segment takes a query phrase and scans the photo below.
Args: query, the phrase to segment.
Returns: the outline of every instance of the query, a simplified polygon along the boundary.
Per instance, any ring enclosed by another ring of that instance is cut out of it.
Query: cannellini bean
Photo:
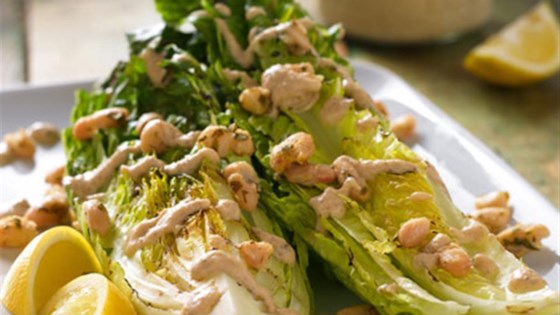
[[[208,235],[208,242],[212,249],[225,250],[228,246],[228,244],[226,240],[221,236],[217,234],[212,234]]]
[[[480,254],[476,254],[473,258],[473,266],[484,276],[488,278],[494,278],[499,272],[499,268],[495,261],[487,255],[478,253]]]
[[[97,233],[103,237],[107,235],[110,230],[112,225],[106,208],[100,201],[96,199],[92,199],[84,202],[82,206],[86,217],[86,222],[89,228]]]
[[[470,225],[466,227],[461,230],[452,229],[453,233],[454,233],[461,243],[468,244],[479,244],[485,241],[490,233],[489,229],[485,225],[473,220]]]
[[[271,166],[276,173],[283,173],[287,167],[294,163],[301,164],[305,164],[313,155],[315,151],[315,147],[312,136],[303,132],[299,132],[290,136],[274,147],[273,148],[270,154],[270,162]]]
[[[529,268],[522,268],[513,272],[509,281],[508,287],[511,292],[518,293],[525,293],[535,291],[544,288],[547,284],[545,280],[535,271]]]
[[[258,270],[263,268],[272,254],[274,249],[272,245],[266,242],[258,242],[251,240],[241,243],[239,246],[239,252],[241,257],[245,262],[250,267]]]
[[[306,186],[312,186],[321,183],[331,183],[336,180],[336,174],[334,170],[329,165],[319,164],[306,164],[304,165],[292,164],[285,170],[284,175],[289,182],[299,184]]]
[[[0,166],[3,166],[13,162],[14,158],[15,158],[11,151],[10,152],[8,147],[6,143],[2,142],[0,144]]]
[[[249,211],[254,211],[257,207],[259,196],[258,188],[259,179],[255,171],[252,166],[245,162],[241,161],[242,162],[236,162],[229,165],[224,168],[223,174],[231,189],[234,194],[236,200],[242,209]]]
[[[239,100],[242,107],[249,112],[256,115],[263,115],[270,111],[272,104],[270,96],[270,92],[268,89],[261,87],[251,87],[244,90],[239,97]]]
[[[398,232],[398,239],[400,243],[403,247],[410,248],[417,247],[423,244],[430,232],[430,220],[424,217],[420,217],[409,220],[402,225]]]
[[[448,247],[452,242],[450,238],[445,234],[439,233],[425,246],[424,251],[428,253],[436,253],[441,251]]]
[[[4,208],[0,210],[0,218],[4,218],[5,217],[14,215],[19,216],[24,216],[27,210],[31,207],[27,200],[23,198],[21,199],[20,199],[10,203],[4,210]]]
[[[142,152],[147,153],[155,152],[157,153],[161,153],[175,146],[178,138],[182,135],[181,131],[171,124],[162,120],[155,119],[147,122],[145,126],[142,129],[140,136],[140,145]]]
[[[254,147],[251,136],[247,131],[240,129],[231,130],[223,126],[210,126],[202,131],[198,139],[199,144],[209,148],[213,148],[221,157],[225,157],[232,151],[237,155],[252,155],[254,152]]]
[[[377,315],[379,314],[373,306],[367,305],[357,305],[355,306],[348,307],[340,310],[335,314],[337,315]]]
[[[40,207],[33,207],[26,212],[25,218],[35,222],[39,230],[44,230],[58,225],[71,223],[71,215],[69,209],[69,203],[65,194],[61,186],[51,186],[47,191],[47,193]]]
[[[91,139],[97,133],[99,129],[104,129],[113,128],[118,126],[127,120],[129,113],[126,108],[115,107],[113,108],[108,108],[100,110],[88,116],[81,117],[73,126],[73,134],[76,139],[82,141]]]
[[[26,219],[34,222],[39,230],[45,230],[60,224],[60,216],[58,213],[54,212],[49,209],[41,207],[33,207],[28,210],[25,216]]]
[[[25,218],[20,216],[12,215],[0,219],[0,247],[7,247],[20,248],[26,245],[38,234],[36,225],[34,222],[30,221]]]
[[[13,156],[17,158],[28,159],[33,158],[36,150],[36,146],[34,141],[28,134],[24,128],[19,130],[5,135],[4,138],[4,142],[6,143],[8,152]]]
[[[379,101],[374,101],[374,109],[385,118],[389,118],[389,113],[386,106],[383,102]]]
[[[462,277],[466,276],[470,272],[471,264],[470,258],[467,252],[462,248],[457,246],[453,246],[439,253],[438,258],[438,265],[443,269],[447,271],[452,275],[456,277]]]
[[[410,140],[415,134],[416,123],[416,119],[412,115],[408,114],[397,118],[391,122],[391,130],[399,140],[403,141]]]
[[[210,126],[202,131],[197,141],[204,146],[209,148],[213,148],[221,157],[225,157],[229,153],[233,140],[231,136],[231,130],[223,126]]]
[[[539,250],[542,248],[541,240],[549,236],[550,232],[547,227],[541,224],[530,224],[526,225],[518,224],[501,232],[497,236],[497,237],[501,244],[509,251],[519,258],[523,256],[530,251]]]
[[[65,165],[58,166],[60,167],[55,168],[46,174],[45,178],[45,182],[52,185],[62,185],[62,181],[65,173]]]
[[[235,129],[232,135],[234,140],[231,147],[232,151],[237,155],[244,156],[251,156],[254,152],[254,146],[251,135],[247,131],[240,129]]]
[[[163,120],[163,118],[160,114],[153,112],[148,112],[150,113],[145,113],[141,115],[138,121],[135,129],[137,134],[140,135],[142,132],[147,123],[153,120]]]
[[[496,191],[478,197],[475,201],[475,205],[477,209],[480,209],[492,207],[507,207],[509,200],[509,193],[504,191]]]
[[[44,122],[35,122],[26,129],[32,139],[37,143],[41,145],[47,146],[51,146],[57,143],[60,139],[60,133],[56,125]]]
[[[505,228],[508,224],[511,219],[511,209],[506,207],[491,207],[487,208],[481,209],[472,214],[472,218],[488,227],[489,230],[493,233],[499,232]]]

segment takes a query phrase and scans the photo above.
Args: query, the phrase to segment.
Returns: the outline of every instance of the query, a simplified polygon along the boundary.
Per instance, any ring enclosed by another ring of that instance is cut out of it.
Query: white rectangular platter
[[[413,145],[414,150],[437,166],[457,206],[465,212],[472,212],[475,196],[498,189],[509,191],[514,209],[514,221],[547,224],[552,234],[545,242],[546,248],[540,252],[529,254],[525,259],[526,263],[543,275],[551,287],[558,290],[560,279],[560,212],[509,166],[478,140],[395,74],[379,66],[362,62],[354,62],[357,79],[375,99],[382,100],[387,104],[392,118],[408,112],[416,117],[418,124],[418,139]],[[47,121],[66,128],[73,103],[74,91],[79,88],[90,88],[91,81],[58,85],[16,89],[0,92],[0,136],[28,125],[35,121]],[[39,202],[46,187],[43,181],[46,172],[65,162],[61,143],[50,149],[40,148],[33,163],[18,162],[6,167],[0,167],[0,205],[15,199],[25,197],[33,204]],[[320,270],[321,266],[311,266],[310,275],[316,295],[315,300],[318,314],[334,314],[338,308],[359,303],[358,299],[335,282],[327,279]],[[0,249],[0,283],[19,251]]]

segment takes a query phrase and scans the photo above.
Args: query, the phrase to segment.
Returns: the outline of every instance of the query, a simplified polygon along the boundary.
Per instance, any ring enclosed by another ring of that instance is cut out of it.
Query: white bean
[[[504,191],[495,191],[478,197],[475,201],[475,205],[477,209],[481,209],[491,207],[507,207],[509,200],[509,193]]]
[[[76,139],[82,141],[91,139],[97,133],[99,129],[104,129],[113,128],[118,126],[127,120],[129,113],[126,108],[115,107],[113,108],[108,108],[100,110],[88,116],[81,117],[73,126],[73,134]]]
[[[60,133],[57,126],[49,123],[41,122],[35,122],[26,129],[32,139],[37,143],[41,145],[48,146],[52,146],[57,143],[60,139]]]
[[[409,220],[402,225],[398,232],[398,239],[401,245],[406,248],[410,248],[417,247],[423,244],[429,234],[430,230],[430,220],[424,217],[420,217]]]
[[[249,267],[259,270],[263,268],[272,254],[274,249],[272,245],[266,242],[258,242],[252,240],[241,243],[239,246],[239,252],[241,257]]]
[[[34,222],[30,221],[23,217],[13,215],[0,219],[0,247],[7,247],[20,248],[26,245],[38,234],[36,225]]]
[[[303,132],[300,132],[293,134],[284,140],[279,144],[273,147],[270,154],[270,163],[273,170],[277,173],[283,173],[287,167],[293,163],[304,164],[312,157],[315,151],[315,147],[312,136]]]

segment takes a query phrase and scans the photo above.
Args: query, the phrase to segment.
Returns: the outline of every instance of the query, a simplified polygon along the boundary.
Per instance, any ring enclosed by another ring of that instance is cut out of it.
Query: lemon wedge
[[[106,278],[99,274],[89,274],[77,278],[67,284],[58,290],[45,305],[39,314],[42,315],[58,315],[69,314],[92,315],[132,315],[136,313],[131,303],[122,292],[119,291],[117,287]]]
[[[531,11],[516,20],[472,50],[465,59],[464,64],[465,68],[477,77],[498,85],[511,86],[524,86],[550,77],[560,69],[560,26],[553,10],[548,2],[542,2]]]
[[[73,279],[86,273],[101,272],[101,267],[90,245],[80,233],[69,227],[61,227],[50,229],[32,240],[18,257],[7,274],[0,292],[0,299],[5,308],[13,314],[22,315],[36,314],[54,293],[60,288]]]

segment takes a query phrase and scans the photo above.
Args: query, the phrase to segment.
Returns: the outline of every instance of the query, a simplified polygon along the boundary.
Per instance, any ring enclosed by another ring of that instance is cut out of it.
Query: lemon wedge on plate
[[[119,291],[117,287],[101,274],[89,274],[77,278],[67,284],[58,290],[45,305],[39,314],[44,315],[78,314],[83,315],[131,315],[136,314],[134,309],[131,303],[122,292]]]
[[[90,245],[80,233],[69,227],[55,227],[34,238],[18,257],[7,274],[0,292],[0,299],[4,307],[14,315],[27,315],[36,314],[56,291],[70,281],[84,274],[94,272],[101,272],[101,267]]]
[[[560,26],[551,5],[547,2],[542,2],[531,11],[516,20],[475,48],[469,53],[464,62],[465,68],[477,77],[498,85],[511,86],[524,86],[548,78],[557,72],[560,68]]]

